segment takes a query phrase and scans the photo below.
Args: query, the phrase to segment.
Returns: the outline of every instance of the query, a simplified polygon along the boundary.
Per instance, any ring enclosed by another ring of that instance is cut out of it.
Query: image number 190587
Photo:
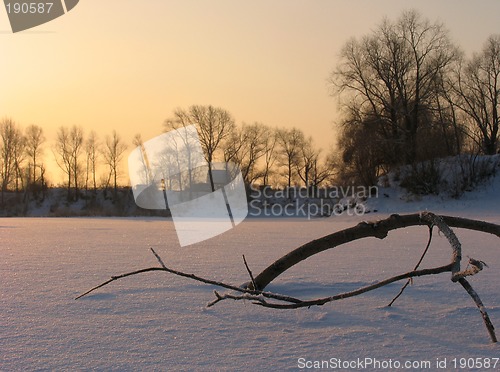
[[[6,5],[7,12],[10,14],[12,13],[17,14],[49,14],[52,8],[53,4],[52,2],[46,2],[48,3],[42,2],[39,3],[35,2],[12,2],[14,3],[7,2]]]

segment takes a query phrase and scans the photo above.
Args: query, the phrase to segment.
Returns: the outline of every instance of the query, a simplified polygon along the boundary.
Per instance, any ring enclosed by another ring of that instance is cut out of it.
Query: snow
[[[114,275],[158,264],[148,247],[154,247],[169,267],[238,285],[249,280],[242,259],[244,254],[253,272],[258,273],[279,257],[308,241],[356,224],[360,221],[385,218],[389,213],[428,210],[500,223],[499,177],[460,200],[429,198],[407,203],[393,190],[380,190],[380,198],[366,203],[380,212],[367,215],[311,219],[248,219],[227,233],[192,246],[180,248],[172,221],[158,218],[0,218],[0,371],[41,370],[191,370],[210,371],[297,370],[307,362],[372,358],[381,361],[430,361],[433,370],[446,357],[447,369],[453,369],[452,358],[500,358],[500,344],[491,344],[479,312],[470,298],[459,284],[451,282],[449,273],[417,278],[391,309],[386,306],[404,283],[395,283],[360,296],[308,309],[286,310],[267,309],[241,301],[224,301],[211,308],[205,308],[206,303],[214,299],[214,287],[160,272],[147,273],[119,280],[79,300],[73,300],[77,295]],[[363,286],[413,268],[427,242],[427,229],[422,226],[391,232],[385,240],[368,238],[318,254],[290,269],[272,283],[268,290],[303,298],[331,295]],[[500,256],[498,238],[485,234],[455,229],[463,247],[463,255],[486,261],[489,267],[469,280],[483,301],[494,325],[500,329]],[[439,266],[450,262],[451,250],[445,238],[435,232],[432,246],[421,267]]]

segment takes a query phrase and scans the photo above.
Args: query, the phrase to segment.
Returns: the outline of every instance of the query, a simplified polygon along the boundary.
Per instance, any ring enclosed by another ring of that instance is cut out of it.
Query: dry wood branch
[[[277,260],[255,277],[255,281],[258,289],[263,289],[272,281],[285,271],[300,262],[318,253],[352,241],[368,237],[375,237],[383,240],[387,235],[389,231],[407,227],[425,225],[429,226],[433,224],[444,226],[438,219],[439,225],[433,222],[431,217],[432,213],[425,212],[407,215],[402,215],[394,214],[383,220],[372,222],[362,222],[353,227],[336,232],[307,243],[299,247]],[[500,225],[470,219],[446,216],[440,216],[441,221],[448,226],[490,233],[500,237]],[[455,257],[454,262],[460,264],[457,261],[458,257]]]
[[[158,261],[162,267],[162,268],[167,269],[167,268],[160,256],[159,256],[153,248],[150,248],[150,249],[155,257],[156,257]]]
[[[108,280],[92,288],[76,297],[75,300],[85,296],[98,289],[116,280],[130,276],[142,273],[154,271],[166,271],[162,268],[156,267],[150,267],[152,268],[147,268],[134,271],[119,275],[115,276],[113,276]]]
[[[467,267],[465,270],[455,273],[455,277],[458,282],[458,279],[468,277],[466,276],[471,276],[476,274],[483,270],[484,267],[488,267],[488,266],[485,262],[478,260],[472,259],[474,258],[469,257],[469,262]]]
[[[243,258],[244,264],[248,273],[250,277],[253,288],[256,288],[256,285],[254,277],[252,272],[249,267],[245,257],[245,255],[243,255]]]
[[[342,293],[332,296],[310,300],[304,300],[297,303],[270,303],[260,298],[246,296],[237,299],[251,299],[257,301],[254,303],[266,307],[278,309],[295,309],[304,307],[319,306],[323,305],[327,303],[352,297],[363,294],[394,282],[409,278],[428,275],[438,274],[451,271],[451,265],[446,265],[444,266],[428,269],[417,270],[395,276],[373,284],[368,286],[362,287],[356,290]]]
[[[266,304],[266,303],[265,299],[261,296],[252,295],[248,293],[246,293],[242,295],[233,295],[228,293],[224,294],[220,294],[219,292],[215,291],[214,292],[216,299],[211,302],[207,304],[207,307],[211,307],[215,305],[215,304],[219,302],[227,299],[238,300],[250,300],[256,302],[263,303],[261,304]]]
[[[92,288],[75,298],[75,300],[85,296],[98,289],[116,280],[130,276],[142,273],[154,271],[162,271],[204,283],[243,293],[247,293],[253,295],[262,295],[263,297],[272,298],[293,303],[302,302],[300,300],[290,296],[282,295],[270,292],[257,291],[244,288],[222,282],[204,278],[193,274],[190,274],[169,268],[165,265],[159,255],[155,252],[153,248],[150,248],[152,252],[163,267],[152,267],[134,271],[112,277],[108,280]]]
[[[310,242],[296,249],[275,262],[255,278],[250,269],[243,255],[243,260],[251,281],[244,286],[236,286],[171,269],[167,267],[159,255],[151,248],[152,252],[161,266],[143,269],[115,276],[80,295],[76,299],[80,298],[116,280],[141,273],[153,271],[162,271],[208,284],[213,285],[234,291],[241,294],[224,294],[214,291],[216,299],[209,303],[209,307],[225,299],[240,300],[249,300],[258,305],[278,309],[294,309],[313,306],[320,306],[326,303],[360,295],[397,281],[421,276],[452,272],[452,282],[459,282],[474,300],[480,311],[491,338],[493,342],[497,342],[493,326],[479,297],[464,277],[479,273],[486,264],[482,261],[469,258],[469,264],[465,270],[460,271],[461,253],[461,245],[458,239],[447,223],[448,220],[453,226],[492,233],[500,237],[500,226],[484,222],[452,217],[440,217],[428,212],[422,213],[403,216],[393,215],[384,220],[369,223],[363,222],[358,225]],[[310,300],[302,300],[290,296],[261,291],[268,283],[290,267],[312,255],[345,243],[366,237],[376,237],[382,239],[386,237],[389,231],[404,227],[417,225],[427,225],[429,229],[429,239],[425,250],[413,271],[407,272],[355,290],[327,297]],[[438,267],[417,270],[429,248],[432,238],[432,226],[437,226],[442,233],[446,236],[452,248],[452,259],[450,264]],[[275,300],[269,303],[268,299]]]
[[[458,280],[456,274],[460,271],[461,253],[461,244],[457,237],[453,231],[443,220],[443,218],[432,213],[428,212],[423,212],[421,215],[421,219],[428,222],[431,226],[436,225],[448,240],[452,248],[452,281],[454,282]]]
[[[481,300],[479,296],[475,291],[467,280],[463,276],[457,280],[472,298],[476,304],[481,314],[486,327],[489,334],[492,342],[496,344],[497,340],[493,325]]]
[[[432,239],[433,229],[433,225],[429,226],[429,236],[427,244],[419,260],[415,266],[413,270],[417,270],[419,267],[429,249]],[[412,279],[410,278],[400,290],[398,294],[394,297],[388,305],[388,307],[391,307],[394,302],[399,298],[410,283],[411,283]]]

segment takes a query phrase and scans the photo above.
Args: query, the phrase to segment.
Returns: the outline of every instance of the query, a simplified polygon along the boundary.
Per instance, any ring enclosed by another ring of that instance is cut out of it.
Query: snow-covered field
[[[367,370],[392,370],[407,363],[416,370],[435,370],[437,366],[452,370],[461,366],[493,365],[500,356],[500,344],[491,344],[477,307],[460,285],[451,282],[449,273],[419,278],[390,309],[386,306],[403,284],[395,283],[360,296],[308,309],[288,310],[265,309],[247,302],[224,301],[209,309],[204,306],[214,298],[213,287],[161,272],[146,273],[119,280],[79,300],[73,300],[77,295],[114,275],[159,264],[148,249],[153,246],[171,268],[238,285],[249,280],[241,257],[244,253],[253,272],[258,273],[279,257],[308,241],[353,225],[364,219],[381,219],[391,212],[429,209],[441,213],[500,223],[499,177],[490,185],[457,201],[435,198],[405,203],[394,193],[369,202],[380,212],[360,217],[337,217],[307,220],[298,218],[282,219],[249,218],[229,232],[196,245],[180,248],[172,221],[156,218],[0,218],[0,371],[48,370],[193,370],[206,371],[295,370],[324,362],[323,367],[363,367]],[[384,241],[368,238],[318,254],[287,271],[269,286],[268,290],[303,298],[331,295],[363,286],[413,268],[426,244],[428,231],[424,226],[391,232]],[[484,302],[493,323],[500,329],[500,255],[498,238],[491,235],[455,229],[463,245],[463,255],[486,261],[489,267],[469,280]],[[421,267],[433,267],[449,263],[451,250],[445,238],[435,232],[432,246]],[[495,370],[500,370],[499,360]]]

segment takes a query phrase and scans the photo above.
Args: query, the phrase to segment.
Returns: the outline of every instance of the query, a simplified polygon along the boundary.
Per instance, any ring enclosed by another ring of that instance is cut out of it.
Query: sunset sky
[[[75,8],[60,18],[27,31],[12,34],[5,9],[0,9],[0,118],[9,117],[25,127],[30,124],[38,124],[44,128],[49,141],[53,141],[57,127],[79,125],[89,131],[94,128],[102,138],[115,128],[129,144],[137,132],[146,140],[161,133],[163,120],[176,108],[196,104],[220,106],[232,113],[238,123],[259,121],[272,126],[302,128],[307,135],[312,135],[318,145],[325,149],[335,142],[333,126],[337,116],[336,100],[329,96],[326,80],[336,64],[338,54],[349,37],[366,35],[386,16],[395,19],[406,9],[416,9],[432,21],[439,20],[445,23],[452,39],[468,53],[479,51],[489,34],[500,33],[500,0],[401,1],[270,0],[262,1],[214,0],[201,1],[187,0],[82,0]],[[48,148],[45,156],[53,157]],[[56,179],[60,172],[53,170]]]

